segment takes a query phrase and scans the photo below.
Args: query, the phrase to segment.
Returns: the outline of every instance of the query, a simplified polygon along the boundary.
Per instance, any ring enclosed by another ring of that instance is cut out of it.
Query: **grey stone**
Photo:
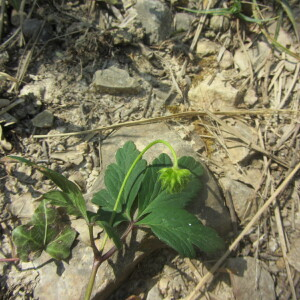
[[[225,142],[230,159],[232,163],[238,163],[244,160],[249,156],[250,152],[250,147],[243,142],[237,139],[235,135],[230,133],[226,127],[227,126],[221,126],[220,128],[225,139]],[[252,143],[256,144],[257,140],[257,135],[254,129],[250,126],[238,120],[233,120],[235,119],[228,118],[226,123],[230,123],[231,128],[237,132],[239,132],[243,137],[248,139]]]
[[[11,103],[10,100],[6,99],[0,99],[0,109],[7,106]]]
[[[210,28],[214,30],[216,32],[224,32],[228,30],[229,28],[230,22],[228,17],[223,16],[219,16],[215,15],[216,16],[212,16],[210,20]]]
[[[87,231],[81,226],[85,225],[77,223],[81,227],[77,230],[86,236],[81,238],[80,237],[78,245],[73,249],[71,258],[68,263],[62,262],[59,266],[52,262],[45,264],[49,257],[45,256],[38,261],[39,265],[43,265],[43,267],[39,267],[40,280],[34,294],[35,297],[42,299],[52,300],[60,298],[65,300],[78,299],[80,294],[82,299],[91,269],[93,259],[92,249],[87,246]],[[110,260],[105,262],[100,267],[96,279],[92,299],[105,299],[123,282],[136,266],[138,262],[158,248],[165,246],[147,230],[134,231],[127,237],[126,242],[127,246],[113,256]],[[188,155],[198,159],[196,153],[192,150],[191,146],[182,141],[177,134],[162,123],[163,124],[150,124],[120,129],[103,142],[101,149],[102,150],[103,170],[111,163],[115,161],[115,154],[116,150],[123,146],[126,141],[132,140],[140,151],[149,143],[159,138],[170,142],[179,156]],[[189,209],[201,219],[205,224],[215,228],[222,235],[227,234],[231,229],[230,218],[217,184],[205,167],[205,174],[203,178],[204,187],[198,197],[191,205]],[[160,144],[154,146],[145,154],[145,158],[150,162],[162,152],[170,154],[165,146]],[[101,175],[95,182],[94,185],[86,196],[87,200],[91,199],[94,193],[98,191],[104,187],[104,171]],[[97,240],[96,243],[101,245],[101,240]],[[72,222],[76,229],[76,222]]]
[[[232,67],[234,63],[233,59],[233,55],[227,50],[226,49],[219,64],[222,70],[223,69],[225,70],[228,69]]]
[[[190,101],[192,105],[195,109],[204,109],[221,110],[232,109],[238,98],[238,90],[233,87],[230,83],[226,81],[225,77],[219,72],[214,79],[212,83],[209,82],[211,78],[210,76],[206,77],[205,80],[197,83],[190,88],[188,95]]]
[[[49,111],[45,110],[37,115],[32,119],[32,123],[35,127],[44,128],[49,128],[53,126],[54,117],[52,113]]]
[[[18,197],[14,197],[13,201],[9,204],[10,209],[12,213],[20,218],[27,219],[25,220],[30,220],[31,216],[33,215],[34,211],[37,208],[33,200],[32,202],[32,194],[29,192],[27,192]]]
[[[230,275],[234,295],[237,300],[249,299],[253,299],[276,300],[274,282],[270,274],[263,266],[262,262],[254,258],[250,257],[238,257],[228,259],[227,267],[231,270]]]
[[[43,20],[33,19],[25,19],[22,27],[22,31],[26,39],[34,38],[36,34],[37,34],[41,27],[42,26],[44,27],[43,28],[41,33],[40,34],[40,40],[45,41],[49,40],[51,37],[53,32],[51,27],[49,24],[45,23],[44,26],[43,25],[44,21]]]
[[[241,182],[231,179],[227,177],[220,178],[220,183],[225,191],[229,191],[233,203],[234,209],[238,217],[241,221],[241,223],[245,223],[255,214],[256,210],[255,200],[256,194],[254,189]]]
[[[6,126],[14,124],[18,122],[18,120],[14,117],[8,113],[4,113],[0,115],[0,124],[4,123],[5,125]]]
[[[234,55],[234,61],[235,67],[239,69],[241,72],[245,72],[245,74],[249,74],[249,58],[251,63],[253,69],[254,69],[260,65],[266,59],[269,54],[271,50],[269,46],[266,42],[260,41],[255,43],[254,43],[250,49],[248,51],[248,56],[241,48],[236,51]]]
[[[162,300],[163,298],[157,285],[154,285],[149,291],[147,295],[147,296],[146,300]]]
[[[200,40],[197,44],[196,50],[196,54],[201,57],[203,57],[216,54],[219,51],[220,47],[219,45],[214,42],[210,41],[211,40],[207,40],[203,39],[205,40]]]
[[[187,31],[189,30],[192,23],[194,19],[195,18],[191,15],[187,13],[176,13],[175,18],[174,16],[175,22],[175,30],[178,32]]]
[[[118,68],[114,66],[104,70],[99,70],[95,72],[92,84],[92,87],[97,91],[112,94],[131,94],[135,93],[139,91],[140,87],[139,83],[133,78],[129,75],[127,71]]]
[[[156,0],[149,1],[147,0],[137,0],[135,7],[137,14],[137,18],[142,24],[144,28],[146,33],[147,43],[150,45],[159,43],[163,41],[170,36],[173,30],[172,23],[172,15],[170,10],[162,1]]]
[[[300,259],[299,261],[300,253],[300,232],[298,231],[295,232],[298,233],[298,236],[297,236],[290,241],[290,250],[287,256],[289,264],[299,272],[300,272]]]

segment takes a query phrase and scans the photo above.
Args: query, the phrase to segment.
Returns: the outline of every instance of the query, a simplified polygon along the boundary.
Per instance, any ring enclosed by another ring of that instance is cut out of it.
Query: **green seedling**
[[[238,0],[233,0],[231,6],[227,8],[218,8],[214,9],[200,10],[188,9],[183,7],[179,7],[179,8],[189,12],[200,14],[218,15],[227,16],[232,16],[251,23],[255,23],[259,25],[263,34],[272,45],[280,51],[284,52],[300,61],[300,57],[298,53],[296,53],[285,47],[277,41],[277,36],[273,37],[269,34],[265,28],[263,28],[264,24],[273,20],[277,20],[278,29],[281,25],[282,21],[282,16],[283,12],[286,14],[292,25],[296,36],[299,43],[299,36],[296,21],[294,15],[290,6],[287,0],[275,0],[279,8],[279,16],[272,18],[263,18],[262,14],[259,7],[262,6],[255,0],[249,1],[249,2]],[[252,11],[254,18],[248,16],[243,13],[242,3],[246,3],[252,6]]]
[[[16,227],[13,231],[13,240],[17,248],[19,258],[24,261],[32,260],[45,251],[55,259],[64,260],[68,258],[77,233],[64,221],[65,215],[61,212],[63,207],[65,213],[84,219],[89,229],[91,247],[94,254],[94,261],[85,296],[86,300],[90,299],[96,275],[100,265],[124,245],[127,235],[133,230],[138,230],[142,227],[147,227],[151,229],[154,235],[185,257],[196,257],[195,247],[207,253],[223,249],[224,245],[223,241],[214,230],[203,225],[197,217],[185,210],[185,206],[200,192],[203,167],[194,158],[186,156],[178,158],[174,150],[170,144],[162,140],[156,140],[148,145],[143,151],[139,152],[133,142],[128,142],[116,152],[116,162],[108,166],[104,177],[105,189],[101,190],[94,195],[92,202],[99,207],[97,212],[88,211],[82,194],[77,186],[60,174],[19,157],[9,156],[15,161],[22,162],[37,169],[54,182],[61,189],[48,192],[43,195],[43,199],[28,224]],[[172,154],[173,160],[166,154],[162,153],[149,164],[142,157],[147,150],[160,142],[168,147]],[[98,249],[93,238],[93,229],[96,225],[104,229],[105,234],[102,240],[102,244]],[[107,239],[112,239],[114,246],[106,250]],[[127,223],[127,228],[120,233],[120,223]]]
[[[223,15],[221,16],[233,16],[241,19],[247,22],[256,23],[260,24],[264,22],[270,21],[275,19],[277,18],[262,19],[256,18],[252,18],[242,13],[242,1],[238,0],[233,0],[231,6],[227,8],[221,8],[202,10],[197,10],[189,9],[181,7],[180,8],[189,12],[200,14]]]

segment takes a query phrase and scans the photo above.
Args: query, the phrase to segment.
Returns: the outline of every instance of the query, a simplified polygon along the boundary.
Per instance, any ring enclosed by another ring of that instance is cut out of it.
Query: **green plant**
[[[221,8],[202,10],[197,10],[189,9],[181,7],[180,8],[187,11],[200,14],[204,14],[219,15],[226,16],[231,15],[229,16],[234,16],[248,22],[261,24],[261,23],[269,21],[276,19],[274,18],[266,19],[252,18],[246,15],[242,12],[242,1],[240,0],[233,0],[231,6],[228,8]],[[250,2],[246,2],[244,3],[248,3]]]
[[[156,140],[148,145],[142,152],[138,151],[133,142],[128,142],[116,152],[116,163],[109,165],[105,173],[104,181],[106,188],[96,193],[91,201],[99,207],[97,212],[88,211],[82,194],[76,185],[60,174],[35,164],[23,158],[11,156],[8,158],[24,163],[37,169],[53,181],[61,189],[45,193],[29,224],[18,226],[13,231],[13,240],[16,245],[20,259],[26,261],[36,258],[44,250],[57,259],[66,259],[70,254],[70,250],[76,237],[76,232],[63,221],[64,216],[55,208],[64,208],[67,214],[84,218],[89,229],[91,246],[94,254],[94,261],[86,292],[85,299],[90,299],[97,271],[100,265],[122,247],[128,234],[134,229],[146,226],[161,240],[184,256],[189,257],[195,257],[195,246],[208,253],[223,249],[224,245],[222,240],[213,229],[206,227],[193,215],[183,209],[199,192],[201,188],[201,176],[203,172],[203,167],[191,157],[184,156],[178,159],[174,150],[168,142],[161,140]],[[146,151],[157,143],[162,143],[170,149],[173,157],[173,162],[167,154],[160,154],[149,166],[142,157]],[[93,226],[99,226],[104,229],[105,234],[100,250],[96,247],[93,235]],[[106,251],[105,247],[108,237],[113,240],[114,246]],[[117,230],[120,224],[127,222],[127,228],[119,235]]]
[[[263,34],[271,44],[279,50],[284,52],[289,55],[299,60],[300,60],[299,54],[292,51],[280,44],[277,40],[278,31],[281,25],[283,13],[286,14],[294,29],[295,34],[298,41],[299,41],[299,36],[295,19],[292,9],[289,4],[288,0],[276,0],[278,16],[271,18],[265,18],[264,19],[259,7],[263,5],[258,4],[256,0],[249,1],[233,0],[230,7],[226,8],[218,8],[214,9],[200,10],[188,9],[183,7],[179,7],[179,8],[189,12],[200,14],[220,15],[225,16],[232,16],[251,23],[255,23],[259,25]],[[263,27],[265,23],[273,20],[277,20],[277,25],[278,29],[273,38],[264,27]],[[252,11],[254,18],[248,16],[243,13],[243,8],[242,3],[246,4],[251,5]]]

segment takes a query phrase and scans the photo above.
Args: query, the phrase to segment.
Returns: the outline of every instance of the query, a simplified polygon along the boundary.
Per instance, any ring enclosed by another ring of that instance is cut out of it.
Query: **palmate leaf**
[[[188,169],[192,175],[188,184],[181,192],[175,193],[170,193],[162,189],[159,179],[159,169],[172,166],[171,159],[165,154],[161,154],[146,170],[142,185],[138,197],[138,220],[137,225],[144,225],[149,226],[155,235],[164,242],[184,256],[191,257],[195,256],[194,246],[198,247],[203,251],[208,253],[224,248],[223,241],[213,229],[206,227],[193,215],[187,212],[184,208],[201,190],[201,175],[203,175],[203,168],[200,163],[191,157],[181,157],[178,162],[179,167]]]
[[[56,184],[63,192],[62,194],[57,193],[57,198],[53,197],[55,193],[49,193],[46,197],[48,196],[49,200],[53,201],[53,204],[58,205],[59,201],[62,205],[60,206],[66,207],[69,212],[73,212],[76,216],[82,216],[88,223],[86,204],[82,194],[76,184],[66,178],[62,175],[54,171],[42,166],[40,166],[24,158],[15,156],[9,156],[9,158],[24,163],[37,169]]]
[[[143,219],[136,223],[138,225],[145,225],[149,226],[155,235],[161,240],[174,249],[183,256],[188,257],[195,257],[195,251],[194,246],[196,246],[206,253],[210,253],[224,248],[224,244],[223,241],[214,230],[201,224],[201,222],[193,215],[187,212],[186,210],[175,207],[171,207],[169,206],[163,206],[149,214]]]
[[[128,171],[134,161],[140,153],[136,148],[133,142],[130,141],[125,143],[123,147],[118,150],[116,154],[116,162],[108,166],[105,174],[104,181],[106,188],[96,193],[93,198],[92,202],[107,211],[113,211],[121,186]],[[141,159],[136,165],[129,178],[122,195],[120,204],[116,211],[121,212],[125,210],[126,217],[130,220],[131,216],[130,215],[131,206],[136,198],[143,178],[143,174],[147,164],[145,160]]]
[[[16,246],[17,246],[18,254],[21,260],[26,261],[32,260],[40,255],[43,250],[50,254],[53,258],[61,260],[69,257],[71,247],[77,235],[76,231],[62,221],[60,216],[56,209],[45,200],[43,200],[35,211],[30,222],[28,224],[19,226],[14,229],[12,233],[13,240]]]
[[[191,157],[183,156],[178,161],[178,166],[183,169],[188,169],[192,174],[189,182],[182,191],[175,193],[170,193],[167,191],[162,189],[159,179],[159,171],[160,169],[173,166],[170,157],[166,154],[162,154],[153,161],[152,165],[148,166],[146,170],[141,188],[138,194],[138,210],[139,208],[138,218],[146,214],[156,210],[163,206],[169,205],[171,207],[183,208],[198,194],[202,186],[200,177],[203,173],[203,168],[200,163]]]

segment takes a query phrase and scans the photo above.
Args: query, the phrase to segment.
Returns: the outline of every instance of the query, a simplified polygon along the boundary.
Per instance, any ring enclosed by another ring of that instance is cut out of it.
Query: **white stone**
[[[228,69],[232,67],[234,62],[233,59],[233,55],[227,50],[226,49],[219,64],[222,70],[223,69]]]
[[[147,295],[147,296],[146,300],[159,300],[163,299],[163,298],[158,287],[156,286],[158,285],[154,285],[149,291]]]
[[[248,89],[244,97],[244,101],[246,105],[247,104],[251,106],[255,104],[257,102],[258,98],[254,89]]]
[[[206,39],[198,41],[196,49],[196,54],[201,57],[203,57],[216,54],[219,51],[220,47],[218,44],[209,40],[204,40]]]
[[[263,62],[265,61],[271,50],[270,46],[265,42],[261,41],[260,41],[253,44],[250,49],[246,50],[248,52],[246,53],[245,54],[244,49],[240,48],[235,52],[234,57],[234,63],[235,67],[246,74],[250,73],[249,69],[250,67],[249,62],[250,64],[251,62],[251,67],[254,69],[258,66]],[[249,61],[250,58],[250,62]]]

